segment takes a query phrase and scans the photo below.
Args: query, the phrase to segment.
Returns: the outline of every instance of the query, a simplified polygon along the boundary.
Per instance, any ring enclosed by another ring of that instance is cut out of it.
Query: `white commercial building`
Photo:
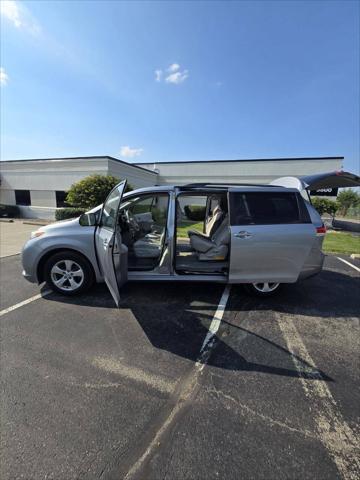
[[[237,183],[250,183],[261,184],[268,183],[277,178],[283,176],[299,176],[341,170],[344,157],[318,157],[316,158],[290,158],[268,159],[228,160],[193,161],[183,162],[136,163],[137,165],[158,172],[158,184],[165,184],[180,185],[188,183],[214,182]]]
[[[131,164],[109,156],[58,158],[5,161],[0,162],[1,172],[0,203],[8,205],[18,205],[21,210],[22,216],[30,218],[43,218],[54,219],[55,209],[63,206],[66,193],[72,184],[91,174],[113,175],[122,179],[126,178],[133,188],[164,184],[171,184],[180,185],[190,183],[212,182],[241,183],[267,183],[280,176],[299,176],[338,170],[342,168],[343,157],[287,158],[271,159],[223,160],[145,163]]]
[[[62,158],[7,161],[0,162],[0,204],[13,205],[19,205],[23,217],[30,218],[54,219],[56,208],[63,207],[66,194],[72,184],[91,174],[111,175],[121,178],[126,178],[132,187],[143,187],[156,184],[157,180],[157,174],[146,169],[106,156],[101,157]]]

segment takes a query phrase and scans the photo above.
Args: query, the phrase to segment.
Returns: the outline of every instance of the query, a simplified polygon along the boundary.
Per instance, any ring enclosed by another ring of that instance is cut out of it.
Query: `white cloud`
[[[15,27],[19,29],[23,29],[32,34],[35,35],[39,34],[41,29],[39,25],[32,15],[28,9],[24,4],[14,0],[0,0],[0,10],[1,16],[9,20]]]
[[[183,82],[187,79],[189,75],[188,70],[184,70],[182,71],[178,71],[169,75],[165,78],[165,82],[175,84],[179,84]]]
[[[160,69],[155,70],[155,80],[160,83],[163,79],[164,72],[168,72],[165,75],[164,80],[166,83],[175,84],[179,84],[184,82],[189,76],[189,70],[181,70],[180,64],[174,63],[168,66],[164,71]]]
[[[172,73],[178,71],[180,69],[180,65],[176,63],[174,63],[170,65],[167,70],[168,70],[168,72]]]
[[[160,82],[162,78],[162,74],[163,74],[162,70],[158,69],[156,70],[155,71],[155,80],[158,82]]]
[[[139,156],[143,153],[143,149],[141,148],[132,148],[129,146],[122,146],[120,149],[120,155],[123,157],[132,158],[138,156]]]
[[[7,73],[6,73],[4,68],[2,66],[0,69],[0,85],[2,86],[6,86],[9,78]]]
[[[0,5],[0,7],[1,15],[5,17],[9,20],[18,28],[19,28],[23,25],[22,24],[20,16],[20,11],[17,2],[16,2],[12,0],[1,0]]]

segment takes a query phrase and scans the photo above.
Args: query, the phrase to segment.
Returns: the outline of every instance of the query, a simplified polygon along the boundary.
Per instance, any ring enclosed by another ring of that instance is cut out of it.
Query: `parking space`
[[[10,257],[0,259],[0,289],[1,309],[5,309],[24,301],[33,296],[39,294],[40,290],[38,285],[27,282],[22,277],[21,255],[8,256]]]
[[[0,221],[0,229],[1,233],[0,240],[0,258],[18,254],[21,252],[22,247],[27,240],[30,236],[31,232],[40,228],[41,224],[33,224],[25,223],[21,220],[16,219],[10,222]]]
[[[359,275],[356,269],[334,257],[327,257],[323,273],[305,282],[285,287],[277,297],[261,300],[247,296],[241,287],[233,286],[224,312],[218,308],[225,286],[190,284],[127,284],[122,293],[122,303],[117,310],[105,286],[96,286],[87,294],[69,299],[50,293],[1,316],[1,366],[2,388],[1,423],[1,478],[50,478],[59,479],[78,478],[201,479],[230,478],[359,478],[360,472],[356,459],[359,453],[357,437],[360,401],[358,351],[359,327]],[[1,310],[7,309],[39,293],[39,288],[22,280],[19,256],[1,259]],[[212,341],[209,332],[221,325]],[[345,260],[356,266],[356,262],[344,256]],[[209,341],[201,354],[205,338]]]

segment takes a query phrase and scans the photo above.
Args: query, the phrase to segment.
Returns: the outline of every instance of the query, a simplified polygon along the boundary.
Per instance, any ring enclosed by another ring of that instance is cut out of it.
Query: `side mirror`
[[[96,226],[97,222],[96,215],[93,213],[85,213],[81,215],[79,219],[79,224],[82,226]]]

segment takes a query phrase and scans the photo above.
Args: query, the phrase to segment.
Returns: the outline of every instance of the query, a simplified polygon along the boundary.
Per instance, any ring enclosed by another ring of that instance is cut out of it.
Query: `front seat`
[[[227,256],[229,248],[228,246],[230,242],[230,232],[228,224],[228,216],[226,215],[219,227],[211,237],[207,237],[203,235],[190,235],[190,241],[191,247],[198,253],[198,257],[200,261],[215,260],[225,260]]]
[[[162,234],[157,235],[153,234],[154,235],[149,235],[149,234],[142,238],[138,240],[133,244],[133,248],[135,256],[139,258],[159,258],[161,254],[165,233],[165,229]]]

